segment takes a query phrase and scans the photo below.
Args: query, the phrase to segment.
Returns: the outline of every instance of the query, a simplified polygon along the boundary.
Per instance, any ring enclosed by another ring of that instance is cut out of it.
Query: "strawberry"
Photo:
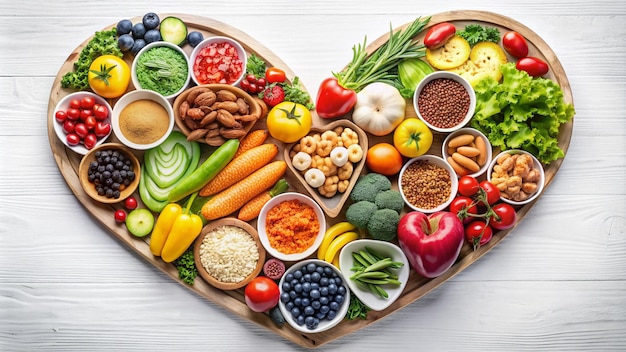
[[[285,96],[283,88],[278,85],[272,84],[267,86],[263,92],[263,99],[266,104],[272,107],[278,104],[283,101]]]

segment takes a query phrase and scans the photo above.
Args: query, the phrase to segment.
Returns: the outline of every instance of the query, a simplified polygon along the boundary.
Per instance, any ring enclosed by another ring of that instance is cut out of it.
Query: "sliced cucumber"
[[[186,24],[180,19],[176,17],[172,16],[168,16],[161,21],[160,26],[160,33],[163,40],[181,46],[185,43],[187,36],[188,30]]]

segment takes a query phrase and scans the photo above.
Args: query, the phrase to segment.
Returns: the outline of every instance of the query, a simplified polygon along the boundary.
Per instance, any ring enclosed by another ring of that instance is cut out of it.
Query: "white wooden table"
[[[413,20],[416,16],[461,9],[492,11],[513,18],[540,34],[557,54],[568,75],[577,111],[570,148],[558,175],[529,215],[502,243],[475,264],[422,299],[367,328],[323,346],[319,350],[469,350],[492,351],[519,350],[626,350],[626,45],[626,5],[620,0],[591,1],[528,0],[520,3],[494,0],[408,1],[223,1],[56,1],[0,1],[0,251],[0,351],[110,351],[149,350],[248,351],[252,350],[289,351],[301,348],[193,294],[142,260],[94,222],[69,190],[52,157],[47,136],[46,115],[51,84],[66,56],[96,31],[123,18],[138,17],[149,11],[160,13],[185,13],[214,18],[244,31],[282,58],[315,96],[320,81],[349,62],[353,45],[361,42],[366,34],[371,41],[395,27]]]

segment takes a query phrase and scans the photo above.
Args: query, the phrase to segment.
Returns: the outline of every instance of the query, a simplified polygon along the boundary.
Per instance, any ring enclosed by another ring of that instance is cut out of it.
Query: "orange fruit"
[[[368,149],[366,157],[366,165],[371,172],[379,173],[388,176],[396,175],[401,169],[403,165],[403,161],[402,156],[398,150],[392,145],[388,143],[379,143],[374,145]]]

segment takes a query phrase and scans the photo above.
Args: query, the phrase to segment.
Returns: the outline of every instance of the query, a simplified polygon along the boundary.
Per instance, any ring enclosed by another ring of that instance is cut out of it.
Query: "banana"
[[[318,260],[324,260],[326,252],[332,241],[338,236],[346,232],[354,230],[356,227],[350,223],[346,221],[337,223],[326,230],[323,240],[318,250]]]
[[[349,231],[342,234],[332,241],[325,254],[324,260],[327,262],[332,263],[333,259],[346,244],[359,238],[359,234],[353,231]]]

